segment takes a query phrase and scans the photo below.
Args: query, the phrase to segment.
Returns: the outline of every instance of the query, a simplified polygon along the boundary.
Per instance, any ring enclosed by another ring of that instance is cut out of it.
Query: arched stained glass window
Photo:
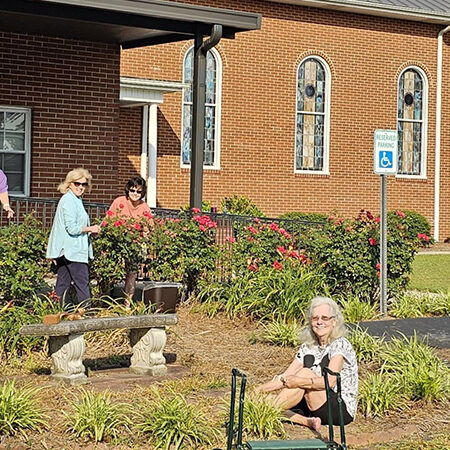
[[[206,87],[205,120],[204,158],[204,166],[215,168],[219,167],[220,125],[221,64],[221,59],[219,53],[214,49],[207,52],[206,63]],[[182,140],[181,159],[182,165],[190,165],[191,160],[193,96],[192,86],[194,71],[194,50],[192,46],[185,55],[183,71],[183,82],[189,83],[189,87],[185,88],[183,94],[182,121]]]
[[[417,176],[424,175],[425,167],[425,140],[427,89],[426,77],[423,72],[417,68],[410,67],[404,70],[400,76],[398,88],[398,118],[397,122],[398,136],[398,174]]]
[[[316,57],[308,57],[301,62],[298,68],[297,75],[296,129],[295,156],[295,170],[303,172],[318,172],[323,173],[328,171],[328,145],[329,123],[330,85],[330,72],[328,66],[322,58]]]

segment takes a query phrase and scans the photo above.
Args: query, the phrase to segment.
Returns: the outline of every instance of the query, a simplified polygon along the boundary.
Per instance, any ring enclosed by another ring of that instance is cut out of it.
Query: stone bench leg
[[[130,329],[130,342],[133,349],[133,353],[131,357],[131,362],[130,371],[137,374],[157,376],[165,375],[167,372],[166,361],[163,355],[163,350],[167,341],[165,327],[158,328]]]
[[[87,378],[82,360],[84,354],[85,348],[84,334],[74,334],[63,336],[49,336],[49,351],[52,358],[52,366],[51,371],[53,380],[62,381],[72,384],[82,384],[87,382]]]

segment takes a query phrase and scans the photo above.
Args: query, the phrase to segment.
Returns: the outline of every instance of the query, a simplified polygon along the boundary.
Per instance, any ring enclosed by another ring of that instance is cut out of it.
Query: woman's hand
[[[90,226],[84,227],[82,231],[85,233],[88,233],[97,234],[100,232],[101,228],[99,225],[94,225]]]
[[[4,211],[7,212],[7,217],[8,219],[12,219],[14,216],[14,211],[10,206],[9,204],[4,204],[3,207]]]
[[[294,375],[282,375],[281,378],[281,382],[283,383],[283,387],[289,388],[290,389],[295,388],[302,387],[301,384],[302,378]]]

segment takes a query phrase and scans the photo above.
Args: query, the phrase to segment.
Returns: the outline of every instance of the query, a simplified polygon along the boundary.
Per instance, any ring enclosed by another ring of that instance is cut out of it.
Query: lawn
[[[420,254],[415,257],[413,265],[412,277],[409,286],[410,289],[415,289],[421,291],[430,291],[434,292],[439,291],[446,291],[450,290],[450,254]]]

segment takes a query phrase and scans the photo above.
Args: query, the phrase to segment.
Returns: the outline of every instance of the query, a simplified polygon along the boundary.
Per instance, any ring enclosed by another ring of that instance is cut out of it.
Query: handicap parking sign
[[[374,172],[377,174],[395,174],[397,171],[397,130],[376,130],[374,134]]]

